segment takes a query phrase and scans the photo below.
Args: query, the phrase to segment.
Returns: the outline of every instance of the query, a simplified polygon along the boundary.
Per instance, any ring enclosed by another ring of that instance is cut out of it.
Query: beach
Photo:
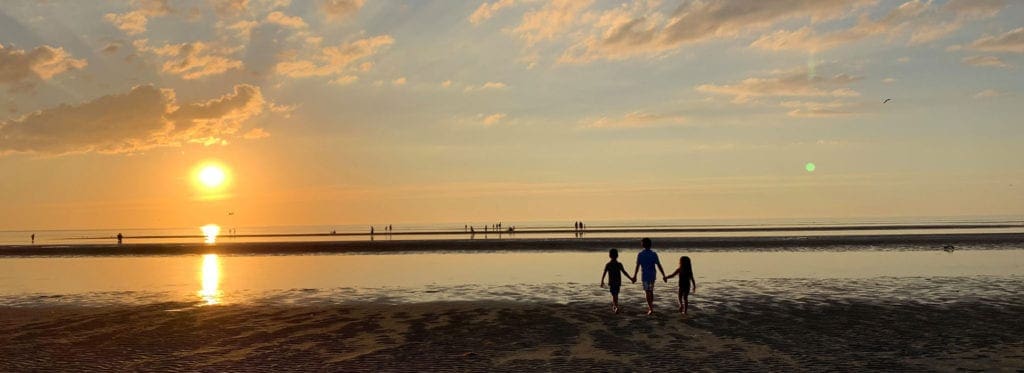
[[[202,307],[193,302],[164,302],[136,305],[44,305],[0,308],[0,371],[92,370],[217,371],[230,370],[261,371],[414,371],[435,370],[456,371],[591,370],[804,371],[840,370],[875,371],[947,371],[962,370],[1015,371],[1024,368],[1024,326],[1018,319],[1024,312],[1024,284],[1020,277],[951,278],[889,278],[846,281],[820,280],[722,281],[699,288],[693,297],[691,314],[684,318],[675,311],[674,284],[660,286],[656,316],[642,316],[642,295],[636,287],[624,286],[622,314],[611,313],[603,290],[587,290],[570,302],[465,301],[405,303],[373,302],[254,303]],[[538,286],[525,290],[573,293],[579,289]]]
[[[533,238],[200,244],[182,243],[10,246],[0,248],[0,365],[0,371],[102,370],[107,371],[664,371],[954,371],[959,370],[1018,371],[1024,368],[1024,328],[1018,319],[1024,312],[1024,256],[1021,233],[967,234],[667,238],[654,241],[666,271],[672,272],[683,254],[693,259],[698,288],[690,297],[690,314],[680,316],[676,299],[678,280],[656,283],[655,315],[648,317],[640,283],[623,283],[620,314],[611,312],[609,291],[597,285],[610,248],[618,248],[627,271],[631,272],[639,249],[635,238]]]

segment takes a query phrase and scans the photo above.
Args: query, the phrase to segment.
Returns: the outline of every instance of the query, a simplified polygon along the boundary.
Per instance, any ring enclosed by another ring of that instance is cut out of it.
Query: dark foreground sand
[[[767,371],[957,370],[1018,371],[1024,368],[1024,303],[1018,278],[1002,281],[970,280],[961,284],[982,283],[1003,295],[950,298],[940,294],[925,302],[914,299],[818,296],[813,291],[792,299],[738,284],[712,287],[717,293],[698,303],[688,319],[671,312],[670,290],[659,303],[663,312],[653,317],[642,316],[640,299],[627,299],[624,313],[612,315],[606,304],[593,299],[571,304],[495,302],[440,302],[386,305],[365,303],[308,305],[254,304],[197,307],[189,302],[85,307],[49,305],[0,308],[0,371],[131,370],[166,371],[419,371],[430,370],[483,371],[622,371],[626,370]],[[919,292],[935,292],[928,279],[920,280]]]

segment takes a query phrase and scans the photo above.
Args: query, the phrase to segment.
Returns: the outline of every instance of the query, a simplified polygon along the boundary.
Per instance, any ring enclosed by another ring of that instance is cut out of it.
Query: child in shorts
[[[605,287],[605,278],[608,277],[608,284],[612,297],[612,309],[614,313],[619,313],[618,296],[621,285],[621,278],[620,274],[625,274],[631,281],[635,282],[635,279],[626,272],[622,263],[617,261],[618,253],[617,249],[612,249],[608,252],[611,259],[605,266],[601,281],[601,288]]]

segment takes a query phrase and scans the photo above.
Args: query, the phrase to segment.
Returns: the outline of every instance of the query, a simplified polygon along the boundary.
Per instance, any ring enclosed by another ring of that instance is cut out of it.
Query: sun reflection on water
[[[219,225],[213,224],[207,224],[207,225],[200,227],[200,229],[205,237],[205,243],[210,244],[214,244],[219,234],[221,229]]]
[[[219,290],[220,274],[221,269],[218,256],[215,254],[204,254],[201,270],[201,289],[197,292],[198,296],[204,300],[207,305],[214,305],[220,303],[223,293]]]

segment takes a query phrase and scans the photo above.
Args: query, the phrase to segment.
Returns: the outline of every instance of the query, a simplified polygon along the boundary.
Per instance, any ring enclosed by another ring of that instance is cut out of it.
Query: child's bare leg
[[[687,314],[688,312],[688,294],[682,297],[682,312],[683,314]]]
[[[682,293],[679,293],[678,296],[679,307],[679,311],[682,313],[685,313],[685,309],[684,296]]]
[[[649,290],[645,291],[646,295],[646,299],[648,306],[648,310],[647,314],[649,315],[654,313],[653,306],[653,301],[654,297],[653,292],[652,290]]]
[[[618,297],[617,295],[613,295],[612,306],[613,312],[618,313],[619,311],[618,301]]]

